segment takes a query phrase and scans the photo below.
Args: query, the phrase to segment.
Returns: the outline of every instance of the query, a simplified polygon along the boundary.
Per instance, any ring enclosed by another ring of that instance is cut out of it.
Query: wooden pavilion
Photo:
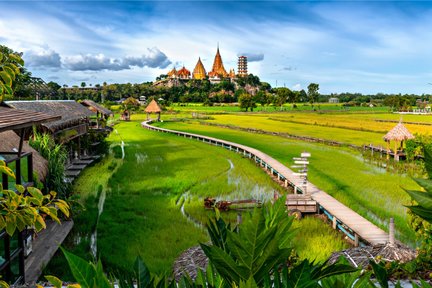
[[[383,137],[384,140],[387,144],[387,159],[391,158],[390,157],[391,149],[390,142],[393,141],[394,143],[394,151],[393,149],[394,157],[395,161],[399,161],[400,152],[402,152],[403,148],[404,141],[415,138],[402,123],[402,121],[401,120],[398,124]]]
[[[16,177],[15,179],[5,174],[0,175],[0,182],[4,189],[15,189],[15,184],[23,185],[25,187],[34,186],[33,174],[34,170],[36,166],[39,177],[45,177],[47,165],[46,161],[39,155],[25,144],[24,140],[32,129],[32,126],[60,119],[60,116],[46,114],[42,113],[9,108],[0,103],[0,151],[0,159],[6,163],[6,165],[14,171]],[[20,233],[16,233],[10,237],[3,229],[0,233],[0,274],[3,280],[13,284],[20,283],[25,281],[25,270],[24,261],[28,246],[24,244],[31,240],[31,233],[25,230]]]
[[[149,114],[152,113],[156,113],[158,116],[157,121],[160,121],[161,109],[157,102],[153,99],[145,109],[145,111],[147,114],[147,120],[149,120]]]

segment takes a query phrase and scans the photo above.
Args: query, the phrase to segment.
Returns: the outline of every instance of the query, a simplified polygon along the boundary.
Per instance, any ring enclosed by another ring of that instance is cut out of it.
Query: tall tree
[[[310,83],[308,86],[308,90],[307,94],[309,102],[313,105],[316,101],[319,95],[319,84],[314,83]]]

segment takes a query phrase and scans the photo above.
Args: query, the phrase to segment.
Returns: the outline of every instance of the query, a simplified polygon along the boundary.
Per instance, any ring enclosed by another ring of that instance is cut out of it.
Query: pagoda
[[[183,79],[189,79],[191,74],[189,70],[187,70],[183,65],[182,69],[178,70],[177,74],[178,76],[178,78]]]
[[[203,64],[202,63],[200,57],[193,71],[193,79],[196,79],[201,80],[206,78],[206,71]]]
[[[219,47],[218,46],[217,51],[213,64],[212,72],[211,70],[208,74],[210,76],[208,77],[214,78],[227,77],[228,75],[223,65],[222,59],[219,51]]]
[[[168,77],[171,78],[177,78],[178,74],[177,69],[176,71],[175,66],[172,70],[167,73]]]

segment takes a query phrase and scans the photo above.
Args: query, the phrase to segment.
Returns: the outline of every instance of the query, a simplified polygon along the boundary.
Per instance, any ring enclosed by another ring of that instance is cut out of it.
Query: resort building
[[[248,75],[247,64],[247,57],[245,56],[239,56],[238,59],[238,75],[239,77],[243,77]]]

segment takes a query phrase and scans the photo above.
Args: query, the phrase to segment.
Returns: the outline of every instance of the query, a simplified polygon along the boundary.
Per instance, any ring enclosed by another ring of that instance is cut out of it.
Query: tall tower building
[[[247,66],[247,57],[245,56],[239,56],[238,59],[238,76],[243,77],[248,75]]]

